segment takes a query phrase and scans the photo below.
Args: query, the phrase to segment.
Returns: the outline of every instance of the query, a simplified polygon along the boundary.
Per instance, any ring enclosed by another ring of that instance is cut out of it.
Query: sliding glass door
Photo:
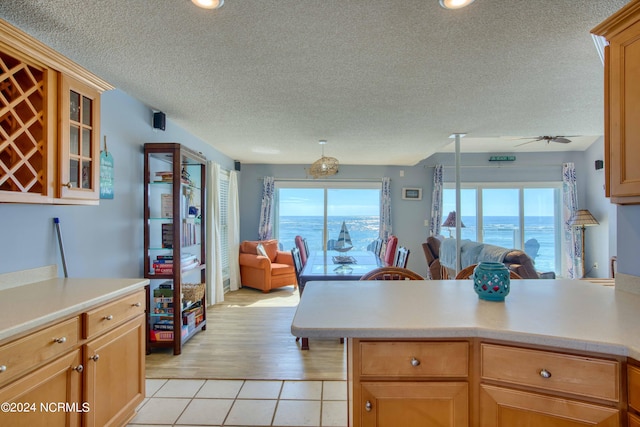
[[[324,249],[326,244],[331,245],[338,239],[343,221],[349,232],[354,250],[366,250],[368,245],[379,236],[380,217],[380,203],[381,183],[373,182],[308,182],[285,181],[276,183],[276,192],[275,235],[286,251],[295,245],[295,236],[299,235],[306,238],[311,251]]]

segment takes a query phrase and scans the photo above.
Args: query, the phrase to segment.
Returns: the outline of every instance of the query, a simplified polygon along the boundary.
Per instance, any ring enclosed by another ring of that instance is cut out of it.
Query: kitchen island
[[[640,296],[584,281],[559,280],[514,280],[505,302],[491,302],[478,299],[469,280],[426,281],[308,282],[291,326],[292,335],[314,338],[348,337],[348,365],[350,425],[415,425],[423,424],[425,413],[444,425],[505,425],[525,421],[538,425],[562,419],[570,425],[627,426],[627,392],[635,389],[634,383],[627,385],[627,363],[631,371],[640,357]]]

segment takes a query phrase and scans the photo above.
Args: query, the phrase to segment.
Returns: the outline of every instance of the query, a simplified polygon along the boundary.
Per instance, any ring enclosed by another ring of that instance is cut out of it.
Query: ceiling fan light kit
[[[439,2],[440,6],[446,9],[459,9],[467,6],[471,4],[475,0],[439,0]]]
[[[333,157],[328,157],[324,155],[324,146],[327,142],[326,140],[322,140],[318,142],[322,147],[322,154],[321,158],[317,160],[309,167],[308,172],[314,179],[321,177],[331,176],[337,174],[339,170],[339,163],[337,159]]]
[[[221,7],[224,3],[224,0],[191,0],[195,5],[201,8],[208,9],[217,9]]]

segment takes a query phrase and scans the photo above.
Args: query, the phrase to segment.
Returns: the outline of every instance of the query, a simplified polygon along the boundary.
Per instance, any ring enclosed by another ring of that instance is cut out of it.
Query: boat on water
[[[338,239],[333,249],[339,252],[346,252],[352,249],[353,247],[349,232],[346,225],[345,221],[343,221]]]

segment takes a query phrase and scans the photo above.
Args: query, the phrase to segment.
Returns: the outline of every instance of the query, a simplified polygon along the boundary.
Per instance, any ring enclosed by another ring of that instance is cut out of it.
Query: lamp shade
[[[452,212],[449,212],[448,216],[441,226],[445,227],[456,227],[456,212],[454,211],[450,211]],[[461,220],[460,224],[461,228],[465,228],[465,225],[464,225]]]
[[[572,216],[569,221],[569,225],[575,227],[592,226],[600,224],[587,209],[582,209],[574,212]]]

